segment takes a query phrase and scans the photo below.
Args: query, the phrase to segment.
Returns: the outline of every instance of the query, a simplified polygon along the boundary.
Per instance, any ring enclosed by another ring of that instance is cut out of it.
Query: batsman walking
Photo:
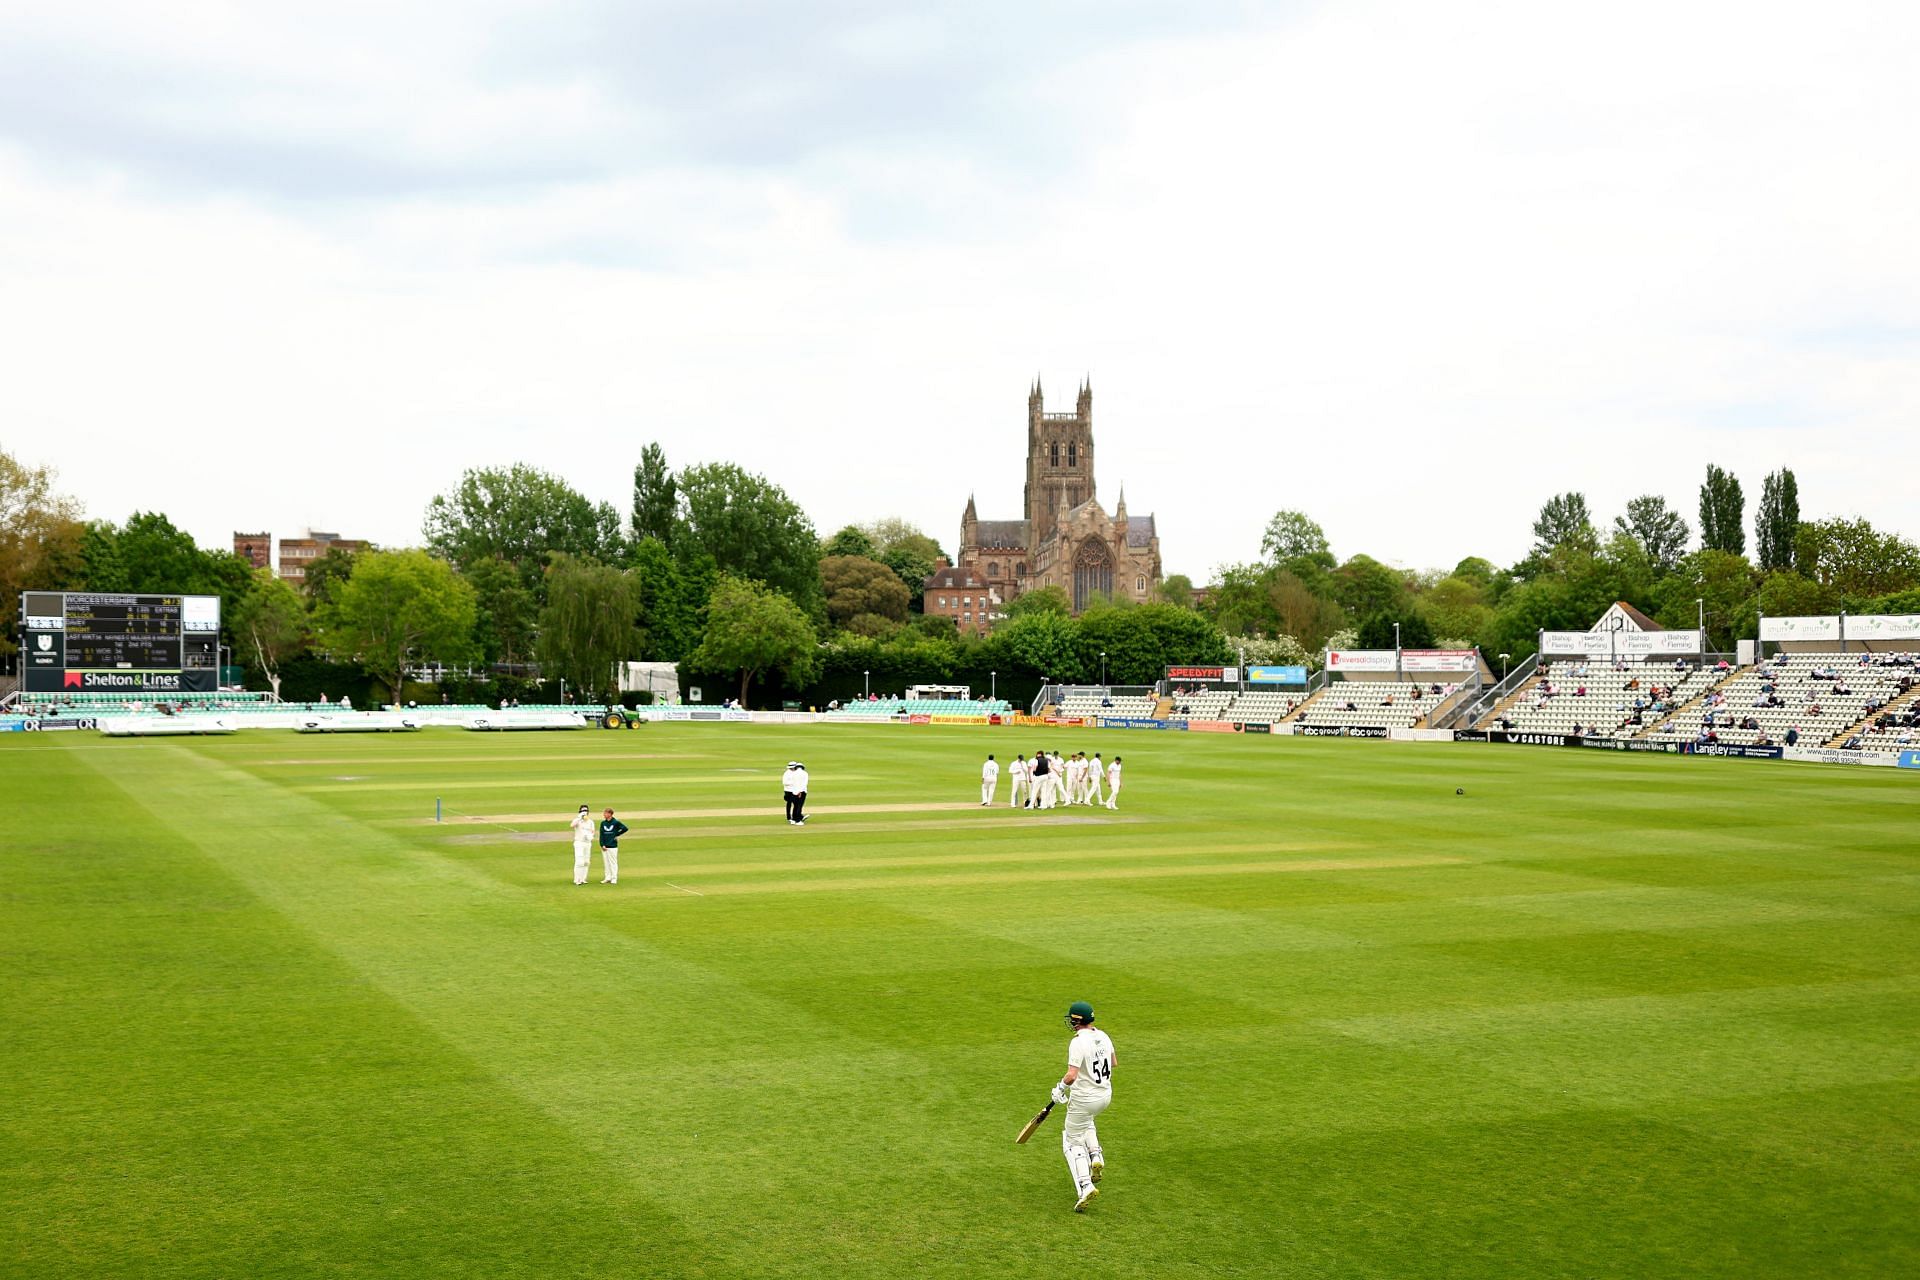
[[[1083,1212],[1098,1194],[1098,1185],[1104,1175],[1104,1153],[1097,1135],[1095,1120],[1110,1104],[1115,1056],[1113,1043],[1106,1033],[1094,1027],[1095,1015],[1091,1004],[1079,1000],[1070,1006],[1065,1021],[1073,1029],[1066,1074],[1051,1092],[1054,1102],[1068,1104],[1062,1135],[1063,1150],[1076,1190],[1075,1212]]]

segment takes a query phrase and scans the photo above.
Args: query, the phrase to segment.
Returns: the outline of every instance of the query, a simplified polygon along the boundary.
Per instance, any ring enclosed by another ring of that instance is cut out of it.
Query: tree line
[[[1658,494],[1634,498],[1604,527],[1594,516],[1583,493],[1572,491],[1548,497],[1533,523],[1529,553],[1511,567],[1470,556],[1445,572],[1398,569],[1359,553],[1337,561],[1319,524],[1299,511],[1279,511],[1267,525],[1259,559],[1223,568],[1202,609],[1222,630],[1289,641],[1310,655],[1328,647],[1391,647],[1396,622],[1405,647],[1479,647],[1484,654],[1532,655],[1541,630],[1585,630],[1615,601],[1627,602],[1669,628],[1692,629],[1704,618],[1709,650],[1731,651],[1737,639],[1754,637],[1759,616],[1920,612],[1920,546],[1857,517],[1802,518],[1796,476],[1785,468],[1764,477],[1753,519],[1753,556],[1748,555],[1745,493],[1737,476],[1710,465],[1698,492],[1699,542],[1685,517]]]
[[[400,697],[408,671],[427,666],[488,671],[486,691],[448,682],[465,699],[562,679],[583,698],[611,699],[614,663],[631,658],[678,662],[690,676],[719,681],[744,700],[821,702],[926,683],[958,683],[1027,700],[1041,680],[1149,684],[1167,664],[1248,661],[1316,665],[1325,647],[1391,647],[1396,635],[1405,647],[1471,647],[1521,658],[1533,652],[1539,630],[1584,629],[1616,599],[1635,605],[1670,627],[1692,627],[1703,612],[1712,648],[1752,634],[1758,613],[1920,612],[1920,549],[1859,519],[1802,520],[1792,471],[1765,476],[1748,558],[1744,498],[1738,478],[1710,466],[1698,495],[1699,545],[1686,519],[1657,494],[1632,499],[1603,531],[1580,492],[1555,494],[1540,507],[1528,555],[1510,567],[1472,556],[1447,571],[1409,571],[1358,553],[1337,559],[1322,528],[1302,511],[1280,511],[1266,524],[1258,559],[1223,567],[1204,591],[1175,574],[1149,604],[1104,599],[1073,618],[1064,592],[1050,587],[1018,597],[989,636],[961,636],[951,619],[924,613],[920,585],[943,555],[934,538],[894,517],[822,535],[779,484],[727,462],[673,469],[658,444],[647,444],[634,468],[629,511],[590,501],[560,478],[528,465],[473,469],[426,506],[420,548],[328,552],[311,563],[299,588],[225,550],[204,550],[160,513],[138,512],[120,524],[84,517],[77,503],[55,491],[52,475],[0,453],[0,655],[13,651],[18,591],[31,588],[219,594],[228,642],[253,679],[278,691],[285,676],[305,688],[351,664],[388,697]]]

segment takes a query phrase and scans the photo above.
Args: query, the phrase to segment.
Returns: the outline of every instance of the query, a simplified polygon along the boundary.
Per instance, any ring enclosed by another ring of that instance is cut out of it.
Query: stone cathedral
[[[1029,393],[1024,519],[980,520],[971,496],[963,514],[957,567],[970,572],[1008,601],[1029,590],[1056,584],[1066,592],[1076,615],[1097,595],[1146,602],[1161,579],[1161,557],[1154,517],[1129,518],[1123,487],[1111,517],[1096,500],[1091,383],[1082,384],[1072,413],[1046,413],[1038,378]]]

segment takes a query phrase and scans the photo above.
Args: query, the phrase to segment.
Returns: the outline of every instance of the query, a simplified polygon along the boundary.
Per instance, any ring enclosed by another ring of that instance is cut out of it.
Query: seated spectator
[[[1863,735],[1856,733],[1847,739],[1843,744],[1842,750],[1858,750],[1862,748],[1863,742]]]
[[[1796,745],[1800,737],[1800,732],[1797,726],[1791,726],[1786,733],[1784,740],[1787,746],[1791,746]]]

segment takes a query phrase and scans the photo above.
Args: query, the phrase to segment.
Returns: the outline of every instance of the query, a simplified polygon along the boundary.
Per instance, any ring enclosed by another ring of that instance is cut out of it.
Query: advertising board
[[[1822,747],[1795,747],[1785,748],[1785,758],[1792,761],[1891,767],[1899,763],[1895,757],[1881,753],[1853,751]]]
[[[1248,666],[1247,671],[1247,683],[1254,684],[1304,685],[1308,678],[1307,668],[1303,665],[1289,665],[1287,666]]]
[[[1332,671],[1391,672],[1396,671],[1395,650],[1333,650],[1327,654],[1327,670]]]

